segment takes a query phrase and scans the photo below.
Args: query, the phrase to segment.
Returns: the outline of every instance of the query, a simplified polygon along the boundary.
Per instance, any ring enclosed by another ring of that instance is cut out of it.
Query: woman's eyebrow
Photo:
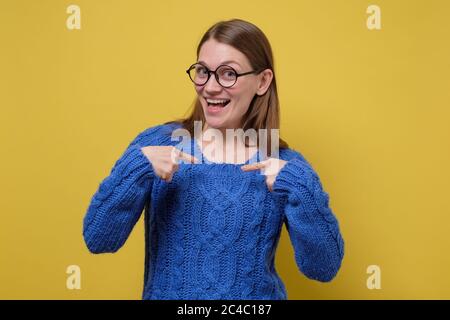
[[[237,62],[233,60],[227,60],[222,62],[221,61],[220,65],[231,63],[235,63],[236,64],[240,67],[242,66]],[[200,60],[200,61],[197,62],[204,64],[205,65],[209,68],[208,64],[205,62]]]

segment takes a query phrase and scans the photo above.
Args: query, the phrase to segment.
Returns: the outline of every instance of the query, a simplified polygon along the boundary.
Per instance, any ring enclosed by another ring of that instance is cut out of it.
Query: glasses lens
[[[236,71],[232,68],[228,66],[221,66],[217,71],[217,76],[218,74],[220,84],[225,87],[228,87],[233,86],[237,79],[237,75]]]
[[[208,69],[204,66],[200,64],[195,64],[195,65],[191,67],[189,71],[189,75],[191,79],[194,83],[198,85],[202,85],[206,83],[208,79]]]

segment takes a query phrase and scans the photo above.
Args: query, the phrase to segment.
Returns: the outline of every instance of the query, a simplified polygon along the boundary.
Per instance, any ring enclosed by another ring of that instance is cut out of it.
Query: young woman
[[[275,268],[274,258],[283,222],[295,251],[295,260],[300,271],[309,278],[323,282],[332,280],[340,268],[344,253],[344,244],[337,220],[329,206],[329,198],[313,168],[300,153],[289,148],[285,142],[272,134],[279,128],[279,107],[271,47],[263,32],[253,24],[239,19],[217,22],[204,35],[197,48],[197,62],[188,68],[187,72],[194,85],[197,95],[192,113],[188,118],[151,127],[141,133],[133,140],[94,195],[85,217],[83,235],[88,248],[92,253],[115,252],[123,245],[144,209],[145,215],[146,253],[142,299],[287,299],[286,289]],[[267,135],[251,145],[243,135],[227,136],[227,130],[241,128],[241,132],[266,130]],[[189,134],[188,147],[172,137],[177,129]],[[222,134],[207,140],[209,130]],[[262,153],[263,148],[272,151],[269,157]],[[200,134],[196,134],[196,124],[200,124]]]

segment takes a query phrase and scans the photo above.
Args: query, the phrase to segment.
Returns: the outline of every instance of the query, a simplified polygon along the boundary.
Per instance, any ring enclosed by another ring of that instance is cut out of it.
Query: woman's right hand
[[[179,160],[184,160],[190,163],[199,163],[198,159],[193,156],[180,151],[180,150],[173,146],[147,146],[140,149],[150,162],[153,168],[154,173],[163,180],[167,182],[171,181],[174,173],[178,170],[179,166]]]

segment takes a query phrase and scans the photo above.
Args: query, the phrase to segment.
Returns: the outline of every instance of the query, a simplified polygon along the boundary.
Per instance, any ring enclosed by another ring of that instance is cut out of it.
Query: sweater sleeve
[[[116,162],[110,173],[100,184],[98,189],[93,196],[83,221],[83,236],[86,244],[90,252],[95,253],[115,252],[122,247],[141,214],[151,190],[154,175],[152,167],[150,162],[140,149],[142,147],[146,145],[146,138],[151,137],[154,129],[150,128],[145,131],[140,133],[130,144],[126,150]]]
[[[337,220],[329,206],[329,195],[323,189],[319,178],[309,163],[296,151],[294,155],[279,172],[273,186],[273,191],[286,196],[286,201],[282,201],[284,208],[284,221],[292,244],[294,248],[296,263],[302,273],[309,278],[323,282],[331,281],[336,275],[340,268],[344,253],[344,242],[339,229],[339,224]]]

